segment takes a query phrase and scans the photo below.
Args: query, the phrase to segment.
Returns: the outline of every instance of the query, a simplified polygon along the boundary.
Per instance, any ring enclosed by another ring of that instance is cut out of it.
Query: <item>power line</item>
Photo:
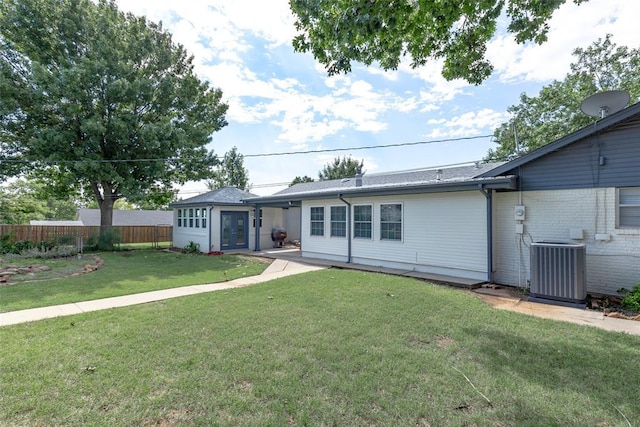
[[[435,140],[410,142],[391,144],[368,146],[344,148],[310,150],[294,152],[279,152],[273,153],[253,154],[243,155],[243,157],[263,157],[289,155],[306,154],[329,152],[351,151],[369,149],[385,148],[409,146],[428,144],[443,142],[452,142],[466,140],[478,139],[490,137],[494,135],[481,135],[479,136],[454,138]]]
[[[391,144],[366,146],[355,147],[333,148],[288,152],[242,154],[243,158],[265,157],[319,153],[332,152],[355,151],[360,150],[399,147],[421,145],[445,142],[453,142],[491,137],[494,135],[479,135],[481,136],[463,137],[424,141],[420,141]],[[155,162],[176,161],[180,158],[144,158],[142,159],[120,159],[106,160],[102,159],[78,160],[40,160],[38,161],[46,164],[81,163],[126,163]],[[4,162],[11,163],[23,163],[32,161],[17,159],[4,159],[0,158],[0,163]]]

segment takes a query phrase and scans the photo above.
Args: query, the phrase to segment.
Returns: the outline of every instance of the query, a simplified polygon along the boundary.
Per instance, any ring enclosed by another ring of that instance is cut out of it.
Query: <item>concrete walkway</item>
[[[275,259],[260,275],[256,276],[241,278],[225,282],[181,287],[135,294],[52,306],[0,313],[0,327],[58,317],[133,305],[146,303],[202,293],[247,286],[288,276],[326,268],[327,267],[310,265],[283,259]]]
[[[261,275],[237,279],[225,282],[182,287],[62,305],[0,313],[0,327],[10,325],[69,315],[146,303],[184,296],[251,285],[301,273],[334,267],[364,270],[404,276],[413,276],[406,272],[352,264],[335,265],[321,260],[301,260],[299,256],[286,256],[286,252],[271,252],[258,254],[273,258],[273,262],[265,269]],[[597,327],[606,330],[626,333],[640,336],[640,322],[631,320],[603,316],[602,312],[525,301],[506,289],[477,288],[471,291],[493,307],[544,318]],[[448,283],[447,277],[414,276],[420,279]],[[456,286],[468,288],[469,284],[452,281]]]

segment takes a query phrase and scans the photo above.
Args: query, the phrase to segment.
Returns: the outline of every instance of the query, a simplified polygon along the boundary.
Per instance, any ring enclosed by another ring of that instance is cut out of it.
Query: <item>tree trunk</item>
[[[111,228],[113,224],[113,207],[115,202],[112,198],[107,196],[107,197],[103,199],[101,203],[99,203],[100,209],[100,224],[101,228]]]
[[[92,184],[94,195],[98,203],[100,210],[100,232],[97,245],[99,249],[104,249],[106,250],[113,249],[114,243],[118,243],[118,239],[113,228],[113,208],[114,204],[117,199],[117,195],[112,190],[112,186],[108,183],[102,182],[99,187],[97,183]],[[102,191],[99,190],[101,186]]]

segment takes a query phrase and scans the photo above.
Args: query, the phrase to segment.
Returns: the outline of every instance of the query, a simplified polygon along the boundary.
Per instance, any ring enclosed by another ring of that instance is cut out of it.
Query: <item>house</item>
[[[619,288],[631,289],[640,282],[640,102],[600,120],[595,123],[481,175],[485,178],[518,176],[516,191],[494,193],[493,278],[496,283],[526,286],[531,276],[530,255],[532,242],[552,241],[582,244],[586,246],[586,279],[588,293],[615,295]],[[514,216],[516,208],[522,211],[522,217]]]
[[[640,281],[640,118],[640,104],[635,104],[515,160],[501,164],[478,164],[470,166],[357,176],[351,179],[301,183],[270,196],[249,198],[244,201],[256,208],[301,206],[300,223],[301,256],[400,269],[527,287],[531,276],[531,244],[546,241],[584,244],[586,251],[586,288],[589,293],[614,294],[621,288],[630,289]],[[256,251],[262,237],[257,236]]]
[[[301,256],[311,258],[317,258],[375,266],[381,266],[484,281],[491,280],[491,241],[490,237],[492,195],[495,190],[514,190],[517,186],[515,176],[477,177],[498,165],[480,163],[462,167],[418,170],[383,174],[369,174],[348,179],[324,181],[297,184],[271,196],[249,198],[244,201],[260,209],[271,207],[301,206]]]
[[[256,247],[256,242],[262,242],[262,246],[258,245],[258,249],[272,246],[271,235],[272,228],[282,226],[285,218],[285,211],[280,207],[259,209],[242,202],[245,199],[258,197],[253,194],[238,189],[234,187],[225,187],[173,203],[169,207],[173,209],[173,244],[177,247],[185,247],[191,242],[198,244],[202,252],[215,251],[223,251],[235,249],[245,249]]]
[[[171,225],[173,222],[173,212],[169,210],[121,210],[113,209],[112,226],[142,226]],[[88,226],[100,226],[100,209],[93,209],[79,208],[76,214],[76,220],[81,222],[81,225]]]

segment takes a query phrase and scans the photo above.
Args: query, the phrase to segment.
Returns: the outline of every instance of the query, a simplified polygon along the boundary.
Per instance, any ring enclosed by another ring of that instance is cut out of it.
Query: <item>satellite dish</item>
[[[580,106],[582,112],[590,116],[602,119],[609,115],[621,110],[627,105],[630,100],[630,95],[627,91],[621,90],[612,90],[610,91],[605,91],[594,94],[583,100]]]

